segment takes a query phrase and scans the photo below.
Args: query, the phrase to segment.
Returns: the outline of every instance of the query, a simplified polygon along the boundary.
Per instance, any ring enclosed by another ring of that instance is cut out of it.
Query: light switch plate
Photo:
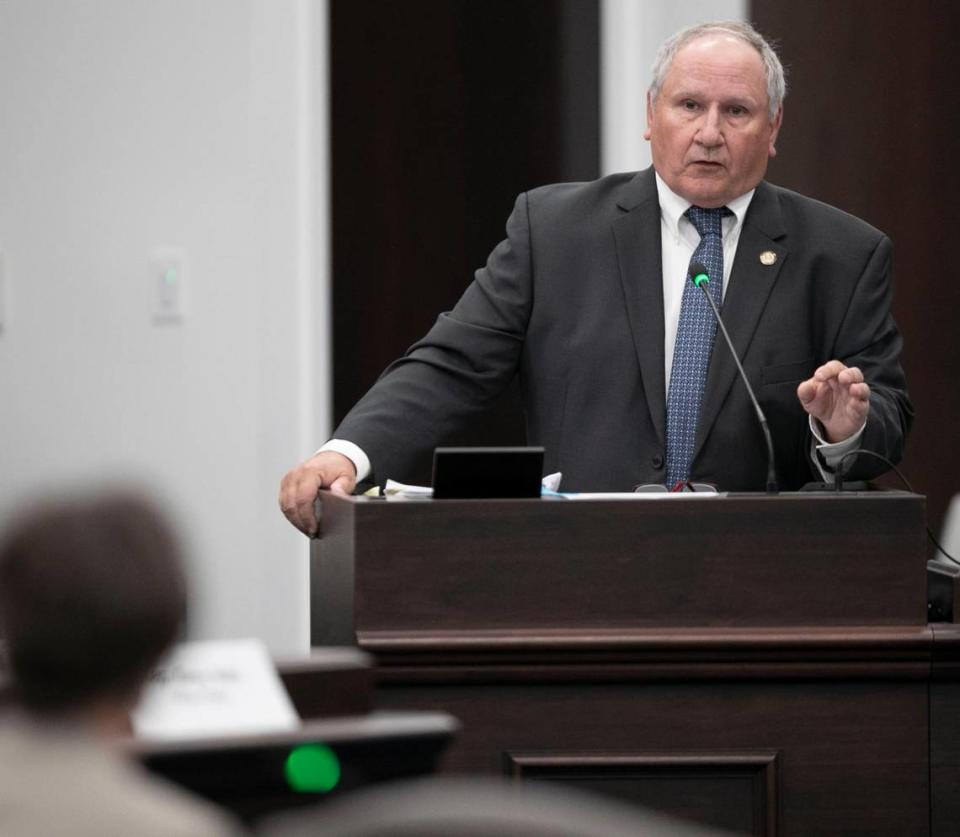
[[[155,324],[174,324],[182,322],[188,314],[189,266],[186,252],[180,247],[157,247],[149,255],[148,286],[151,302],[151,317]]]

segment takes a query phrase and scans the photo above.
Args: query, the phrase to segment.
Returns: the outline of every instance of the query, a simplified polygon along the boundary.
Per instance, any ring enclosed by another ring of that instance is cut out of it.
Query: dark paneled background
[[[543,183],[594,178],[599,172],[599,6],[589,0],[331,0],[334,320],[334,413],[339,420],[388,363],[430,327],[438,312],[451,306],[503,233],[503,225],[517,192]],[[764,33],[780,42],[791,85],[777,159],[771,165],[769,179],[846,209],[889,233],[895,242],[898,285],[895,313],[906,340],[905,361],[917,415],[903,468],[917,490],[928,494],[930,524],[938,528],[949,497],[960,488],[960,440],[955,425],[960,417],[960,344],[955,323],[960,307],[960,291],[952,276],[954,197],[960,194],[960,139],[954,45],[960,30],[960,5],[944,0],[917,2],[752,0],[752,19]],[[463,442],[505,443],[523,440],[516,397],[514,392]],[[426,463],[418,479],[430,479]]]
[[[426,0],[333,0],[331,6],[332,166],[334,338],[334,414],[338,421],[385,367],[430,327],[440,311],[450,309],[504,232],[504,224],[518,192],[547,182],[592,179],[599,175],[599,60],[597,4],[580,0]],[[487,444],[522,443],[525,438],[515,389],[470,433],[448,442]],[[384,475],[430,482],[429,462],[424,462],[420,474]]]
[[[902,469],[918,491],[928,495],[928,519],[937,530],[950,497],[960,490],[960,341],[960,284],[953,278],[960,190],[960,99],[955,51],[960,33],[960,5],[950,0],[873,2],[865,0],[809,0],[800,4],[783,0],[752,0],[752,20],[764,34],[779,41],[790,84],[778,154],[767,173],[770,180],[846,209],[888,233],[894,241],[897,285],[894,313],[905,339],[904,360],[916,416]],[[893,486],[900,481],[888,476],[883,483]]]

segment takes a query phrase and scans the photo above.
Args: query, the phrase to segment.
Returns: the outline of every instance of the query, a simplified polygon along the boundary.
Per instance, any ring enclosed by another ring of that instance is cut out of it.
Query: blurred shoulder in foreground
[[[238,828],[222,812],[153,777],[123,757],[116,745],[129,731],[129,713],[150,670],[183,629],[188,595],[178,545],[163,515],[150,502],[127,492],[115,491],[94,496],[48,502],[31,508],[13,521],[0,545],[0,634],[3,638],[7,681],[0,717],[0,819],[4,836],[39,835],[219,835],[237,833]]]
[[[455,779],[437,778],[387,784],[355,793],[311,811],[281,816],[263,825],[262,837],[307,837],[312,834],[327,837],[723,837],[721,832],[679,822],[648,811],[571,788],[533,784],[518,785],[492,779]]]

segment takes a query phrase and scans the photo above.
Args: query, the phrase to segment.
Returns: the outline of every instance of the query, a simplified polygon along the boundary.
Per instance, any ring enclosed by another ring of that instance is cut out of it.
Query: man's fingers
[[[862,371],[857,367],[847,367],[842,361],[836,360],[831,360],[819,367],[814,374],[814,379],[821,382],[825,382],[834,381],[842,385],[847,385],[864,382],[864,377]]]
[[[870,388],[866,383],[855,383],[850,386],[849,391],[849,397],[846,404],[846,409],[849,415],[851,415],[856,423],[860,425],[866,420],[869,412]]]
[[[840,383],[844,385],[850,385],[864,382],[864,377],[861,371],[858,367],[846,367],[838,374],[837,378]]]
[[[840,360],[831,360],[819,367],[815,372],[813,377],[817,380],[823,382],[836,377],[847,368]]]
[[[810,378],[800,383],[797,389],[797,397],[804,406],[814,400],[817,394],[818,384],[814,378]]]
[[[306,534],[314,534],[316,527],[316,522],[313,511],[313,505],[319,485],[319,481],[316,475],[306,471],[304,466],[300,466],[285,476],[281,486],[280,505],[284,514],[291,523]]]
[[[869,400],[871,391],[869,385],[864,382],[850,384],[849,391],[851,399],[860,402],[868,402]]]
[[[350,475],[343,475],[333,481],[330,487],[331,492],[344,496],[351,495],[356,485],[356,478]]]
[[[326,451],[316,455],[293,469],[281,481],[280,506],[284,514],[291,523],[303,532],[311,536],[316,534],[318,526],[315,510],[315,503],[319,490],[326,488],[343,495],[351,494],[356,484],[356,470],[351,460],[336,452]]]
[[[286,473],[282,480],[278,501],[281,509],[287,519],[299,527],[297,516],[296,502],[295,498],[296,494],[296,470]]]
[[[833,390],[830,381],[819,381],[815,377],[803,382],[797,387],[797,395],[805,410],[819,417],[819,413],[827,409],[829,400],[832,396]]]
[[[318,523],[315,512],[315,504],[317,495],[321,486],[321,478],[317,475],[312,473],[306,475],[299,484],[295,498],[295,516],[294,525],[305,533],[311,536],[315,535],[318,527]]]

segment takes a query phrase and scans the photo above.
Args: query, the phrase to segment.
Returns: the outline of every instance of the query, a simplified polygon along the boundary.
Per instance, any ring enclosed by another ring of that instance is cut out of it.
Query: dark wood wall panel
[[[338,421],[374,381],[385,366],[430,328],[438,313],[451,307],[504,233],[504,224],[518,192],[545,183],[599,176],[599,7],[591,0],[423,0],[331,0],[331,42],[334,359],[334,414]],[[515,391],[459,443],[510,443],[524,440]],[[424,463],[422,474],[384,476],[429,479],[429,463]]]
[[[764,776],[751,772],[767,791],[740,789],[728,808],[716,804],[716,786],[678,797],[656,794],[652,800],[669,808],[671,813],[710,824],[729,823],[734,816],[741,826],[745,805],[758,803],[747,832],[796,836],[861,835],[897,837],[928,834],[930,813],[927,684],[920,682],[839,682],[828,678],[818,682],[659,683],[591,685],[584,682],[545,685],[483,683],[481,672],[468,672],[462,685],[441,687],[432,682],[404,686],[381,682],[379,706],[442,709],[460,719],[463,729],[440,763],[444,773],[514,773],[506,757],[511,752],[574,753],[600,761],[637,761],[637,753],[656,754],[661,766],[672,756],[676,764],[691,764],[696,753],[704,763],[733,752],[776,751],[782,786],[774,797]],[[591,788],[650,803],[649,784],[623,781]],[[760,802],[775,804],[776,819],[759,810]]]
[[[933,682],[930,687],[930,721],[932,733],[930,738],[931,790],[933,798],[939,803],[933,807],[931,819],[931,834],[936,835],[955,834],[960,820],[960,718],[956,709],[960,703],[960,682]]]
[[[675,817],[688,819],[738,834],[775,837],[777,833],[779,772],[778,752],[774,750],[738,750],[731,751],[702,751],[678,752],[671,750],[652,752],[566,753],[549,750],[532,753],[505,753],[505,771],[516,780],[551,781],[616,798]]]
[[[960,436],[955,429],[960,413],[960,339],[957,322],[960,311],[960,286],[953,278],[957,198],[960,193],[960,116],[955,48],[960,28],[960,4],[949,0],[875,2],[864,0],[808,0],[752,0],[752,20],[764,34],[779,41],[790,84],[779,151],[768,172],[771,180],[838,206],[861,217],[888,233],[894,241],[897,284],[895,315],[905,339],[905,365],[916,417],[903,469],[917,491],[927,494],[930,523],[939,528],[949,498],[960,489]]]

